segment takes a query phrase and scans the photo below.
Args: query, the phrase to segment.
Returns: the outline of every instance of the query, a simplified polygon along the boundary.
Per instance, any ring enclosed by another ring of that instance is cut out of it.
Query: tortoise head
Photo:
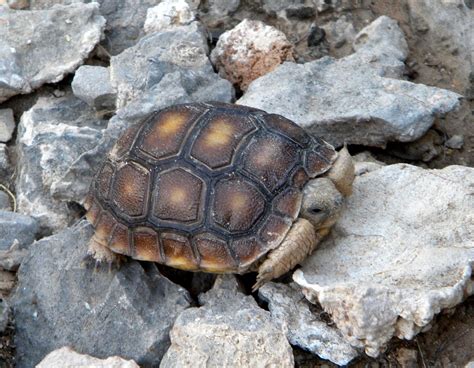
[[[311,180],[305,185],[302,206],[300,216],[310,221],[317,230],[328,229],[337,221],[344,202],[344,197],[351,194],[354,177],[354,168],[352,159],[345,146],[338,154],[337,159],[330,170],[323,176]]]

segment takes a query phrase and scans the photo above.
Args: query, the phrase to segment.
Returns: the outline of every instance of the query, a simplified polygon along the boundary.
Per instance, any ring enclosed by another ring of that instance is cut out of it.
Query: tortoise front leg
[[[316,247],[323,235],[316,232],[314,227],[307,219],[299,218],[292,226],[282,243],[275,249],[270,252],[265,260],[258,269],[257,281],[251,290],[255,291],[265,283],[284,274],[292,269],[306,258]]]

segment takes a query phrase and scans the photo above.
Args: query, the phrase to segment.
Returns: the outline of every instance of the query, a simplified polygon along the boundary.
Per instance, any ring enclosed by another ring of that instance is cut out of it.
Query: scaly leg
[[[290,229],[282,243],[275,249],[270,252],[265,260],[260,266],[258,270],[257,281],[251,290],[255,291],[265,283],[284,274],[292,269],[299,263],[303,261],[316,247],[323,235],[316,232],[313,225],[306,219],[299,218]]]

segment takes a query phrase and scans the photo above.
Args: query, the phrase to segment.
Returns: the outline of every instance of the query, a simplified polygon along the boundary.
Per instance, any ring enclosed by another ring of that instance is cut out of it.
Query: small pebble
[[[445,143],[445,146],[452,149],[460,149],[462,148],[464,143],[464,139],[462,135],[453,135],[452,137],[448,139]]]

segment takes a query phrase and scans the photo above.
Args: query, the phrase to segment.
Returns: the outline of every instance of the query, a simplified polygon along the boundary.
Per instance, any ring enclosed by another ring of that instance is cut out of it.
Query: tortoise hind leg
[[[118,269],[125,259],[125,257],[119,254],[115,253],[109,248],[101,243],[95,234],[91,239],[89,243],[87,254],[83,261],[87,265],[93,264],[95,271],[99,266],[107,264],[109,268],[109,272],[115,265]]]
[[[299,218],[293,225],[280,245],[269,253],[264,261],[258,269],[257,281],[251,290],[255,291],[265,283],[284,274],[292,269],[299,263],[303,261],[314,249],[321,238],[313,226],[307,219]]]

